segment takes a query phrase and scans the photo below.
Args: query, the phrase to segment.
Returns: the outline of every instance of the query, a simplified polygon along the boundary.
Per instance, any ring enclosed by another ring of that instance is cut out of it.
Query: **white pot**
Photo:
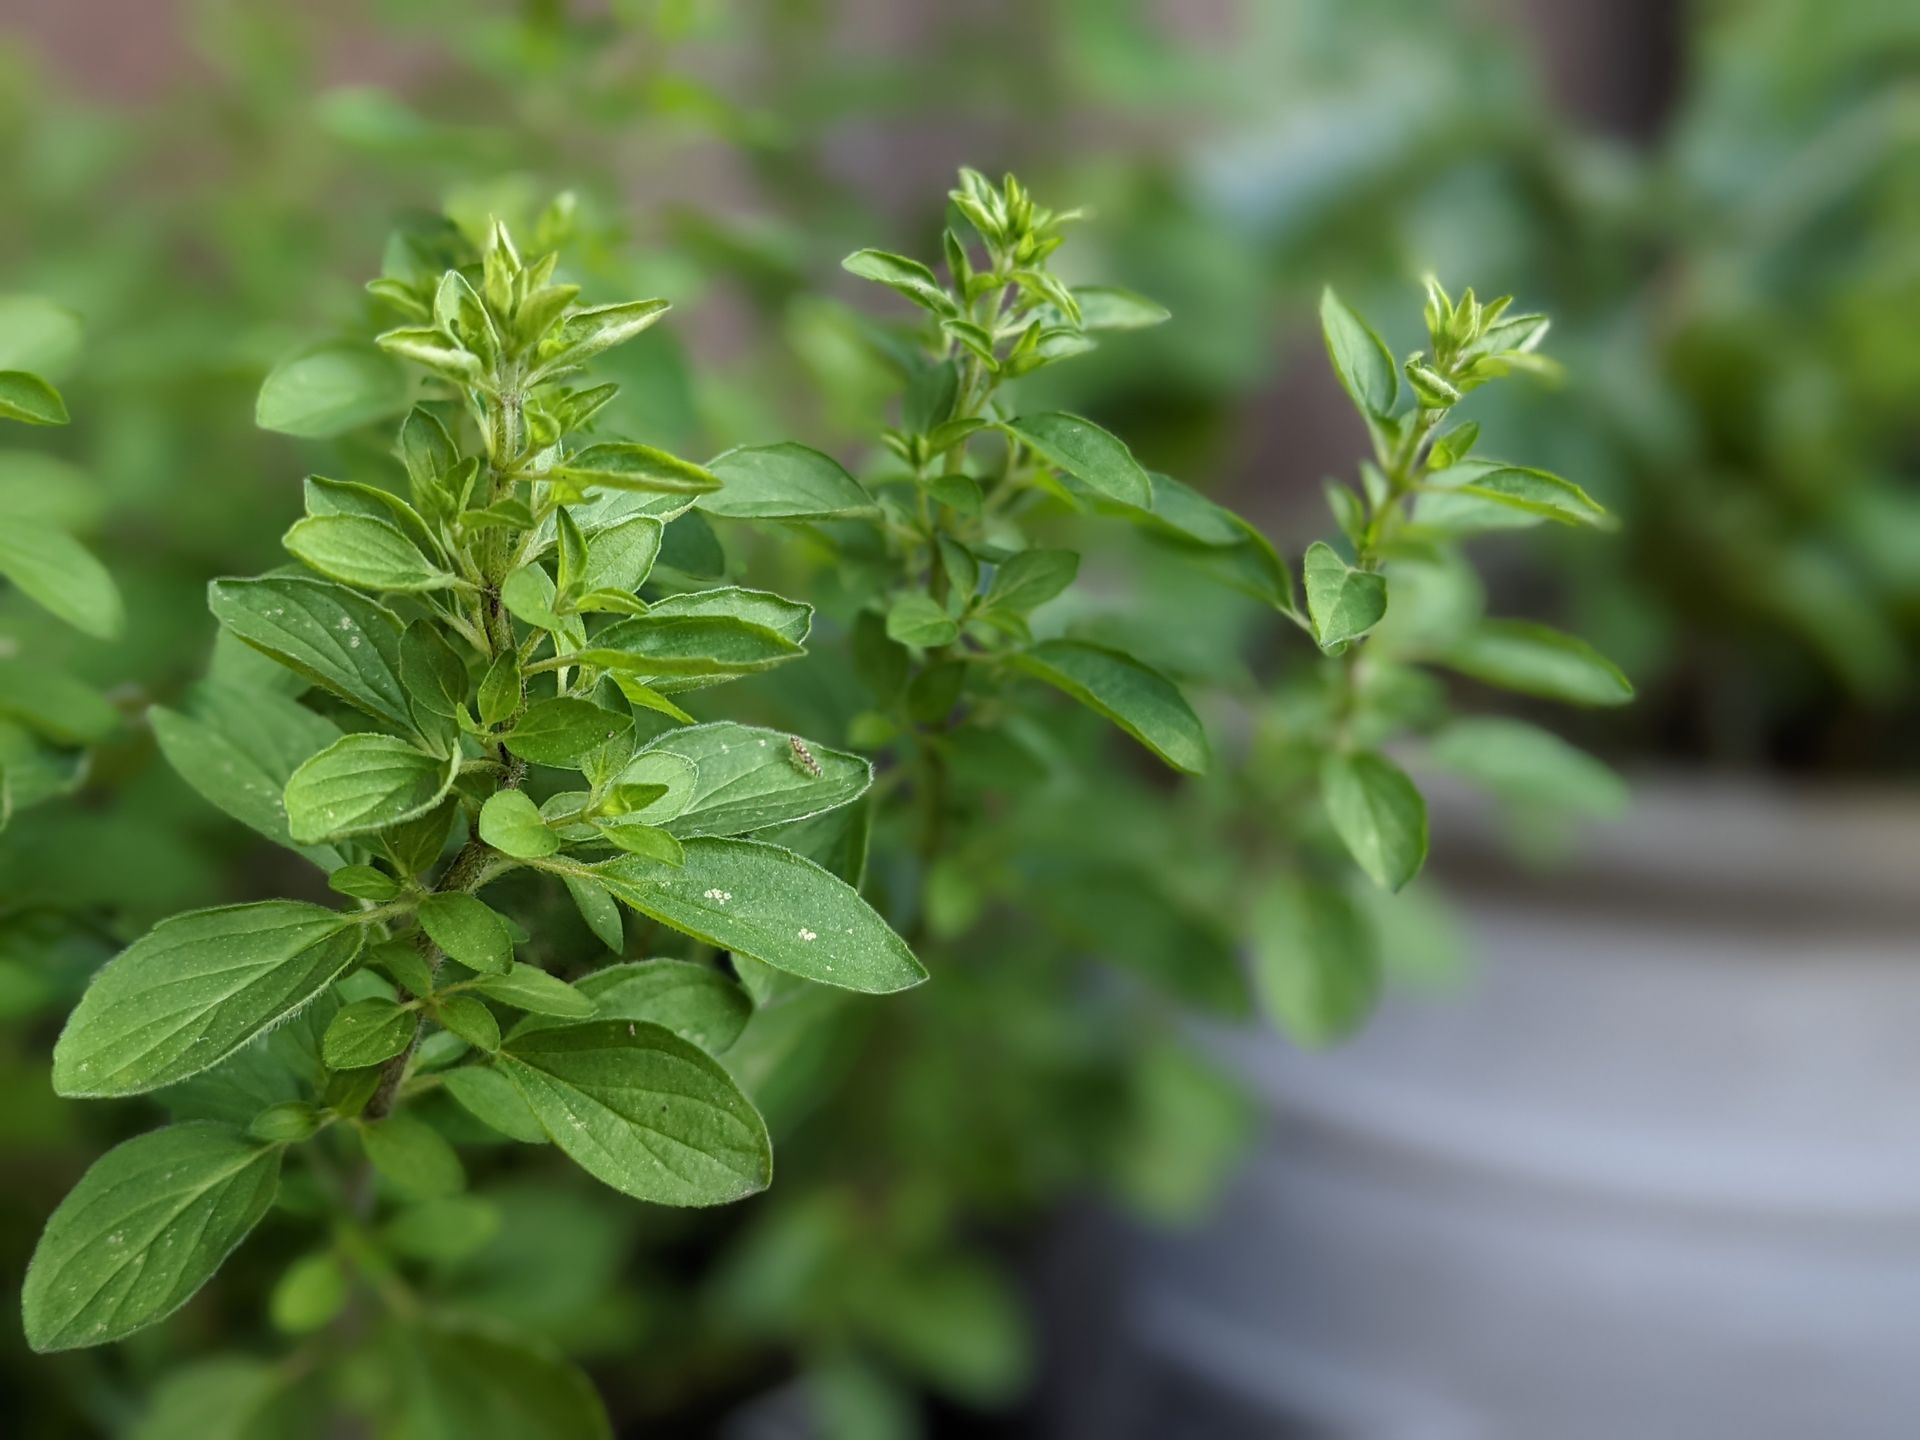
[[[1478,973],[1458,996],[1395,994],[1361,1037],[1329,1053],[1306,1055],[1271,1037],[1237,1034],[1225,1042],[1270,1109],[1270,1132],[1213,1224],[1196,1234],[1138,1239],[1126,1292],[1127,1362],[1110,1369],[1142,1397],[1106,1435],[1469,1437],[1536,1440],[1910,1440],[1920,1433],[1920,804],[1855,796],[1798,796],[1667,779],[1641,786],[1634,810],[1545,877],[1486,860],[1481,819],[1453,804],[1435,810],[1436,853],[1476,859],[1446,876],[1477,954]],[[1222,1419],[1181,1431],[1151,1401],[1171,1393],[1210,1397]]]

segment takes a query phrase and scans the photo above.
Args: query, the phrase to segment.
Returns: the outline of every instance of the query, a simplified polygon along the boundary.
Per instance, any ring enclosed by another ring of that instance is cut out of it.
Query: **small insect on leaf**
[[[795,765],[813,778],[823,778],[824,771],[806,743],[797,736],[789,736],[789,755]]]

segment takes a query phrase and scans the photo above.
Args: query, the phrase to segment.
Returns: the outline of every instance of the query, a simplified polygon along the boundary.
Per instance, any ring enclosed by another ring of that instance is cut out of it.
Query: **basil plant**
[[[737,1036],[752,1005],[738,975],[751,966],[857,992],[896,992],[926,977],[907,945],[848,883],[763,835],[856,800],[870,785],[867,761],[804,737],[725,721],[691,724],[680,697],[801,657],[813,612],[795,599],[732,586],[639,598],[675,521],[700,503],[717,513],[774,514],[858,488],[826,457],[792,444],[731,452],[705,467],[649,446],[590,433],[615,386],[590,383],[589,363],[657,322],[665,301],[583,306],[551,254],[527,260],[497,224],[480,260],[415,284],[386,277],[369,288],[405,321],[378,345],[425,374],[420,399],[398,430],[408,495],[314,476],[284,545],[299,564],[257,577],[214,580],[208,604],[226,634],[279,668],[227,659],[190,712],[153,711],[153,728],[170,762],[209,802],[324,868],[337,903],[271,898],[167,918],[100,969],[58,1039],[52,1075],[61,1095],[107,1098],[156,1092],[181,1121],[124,1142],[93,1165],[49,1220],[24,1282],[25,1333],[37,1351],[112,1343],[170,1315],[202,1286],[286,1189],[294,1212],[313,1215],[327,1243],[289,1270],[272,1302],[284,1329],[319,1330],[347,1307],[355,1273],[385,1309],[367,1332],[396,1403],[443,1414],[541,1396],[538,1435],[607,1434],[593,1392],[538,1341],[472,1329],[423,1307],[400,1263],[459,1245],[463,1158],[420,1106],[447,1097],[495,1138],[551,1145],[613,1191],[665,1206],[724,1205],[767,1187],[773,1166],[766,1123],[715,1055]],[[608,963],[576,987],[515,957],[528,932],[486,893],[507,876],[564,892],[599,945],[625,953],[622,907],[692,940],[701,959]],[[271,378],[261,419],[338,394],[337,359]]]

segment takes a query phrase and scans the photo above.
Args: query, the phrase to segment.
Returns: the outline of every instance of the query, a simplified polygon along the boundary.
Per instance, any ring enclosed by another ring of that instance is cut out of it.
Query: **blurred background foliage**
[[[1914,396],[1920,389],[1920,12],[1898,0],[1539,5],[1393,0],[1052,0],[960,6],[860,0],[613,0],[606,4],[369,0],[329,5],[20,5],[0,67],[0,290],[50,297],[82,317],[85,352],[59,376],[76,423],[0,450],[0,489],[42,496],[111,563],[129,605],[124,639],[90,641],[0,594],[0,662],[58,662],[99,684],[123,713],[74,798],[21,817],[0,836],[1,1261],[17,1277],[43,1217],[97,1146],[146,1120],[54,1101],[43,1064],[56,1025],[91,968],[155,917],[191,905],[318,890],[320,881],[202,804],[157,758],[143,708],[178,698],[209,661],[206,579],[259,568],[298,509],[302,473],[392,478],[380,426],[328,443],[256,431],[253,398],[270,365],[316,335],[365,336],[374,318],[361,288],[396,225],[530,223],[558,189],[580,198],[574,257],[592,293],[667,295],[677,315],[619,354],[623,429],[688,455],[790,436],[860,461],[894,386],[841,255],[863,244],[933,255],[953,166],[1018,170],[1048,203],[1093,207],[1070,265],[1164,301],[1175,322],[1042,377],[1041,394],[1122,431],[1142,456],[1260,521],[1286,551],[1319,528],[1322,475],[1347,473],[1363,439],[1325,372],[1310,305],[1330,281],[1406,350],[1424,271],[1550,312],[1570,383],[1555,393],[1491,391],[1478,417],[1506,448],[1578,481],[1623,518],[1620,536],[1547,553],[1483,542],[1502,597],[1590,636],[1636,679],[1642,703],[1590,719],[1581,740],[1618,763],[1880,776],[1914,768],[1920,543]],[[551,1336],[588,1362],[621,1416],[696,1435],[797,1375],[823,1434],[910,1434],[920,1389],[962,1409],[1014,1407],[1044,1363],[1053,1297],[1033,1277],[1048,1218],[1093,1190],[1162,1221],[1197,1217],[1252,1121],[1164,1002],[1231,1017],[1246,1011],[1224,915],[1283,835],[1285,717],[1300,700],[1256,606],[1138,545],[1097,575],[1140,655],[1223,696],[1207,718],[1236,762],[1172,797],[1067,714],[1035,744],[1084,783],[1065,813],[1045,778],[998,803],[979,845],[925,878],[932,944],[964,938],[968,965],[886,1011],[820,996],[765,1010],[739,1060],[782,1139],[782,1178],[767,1199],[715,1216],[650,1211],[523,1171],[482,1190],[498,1217],[476,1248],[437,1266],[440,1292]],[[0,1351],[11,1435],[180,1435],[203,1371],[154,1400],[151,1380],[183,1355],[274,1353],[244,1327],[290,1254],[269,1232],[180,1320],[116,1350],[29,1363],[12,1326]],[[831,740],[865,707],[844,655],[810,659],[806,697],[768,718]],[[1432,978],[1452,965],[1418,895],[1381,918],[1401,971]],[[756,582],[834,604],[793,546],[748,557]],[[912,891],[881,834],[872,886]],[[1224,827],[1247,844],[1193,852]]]

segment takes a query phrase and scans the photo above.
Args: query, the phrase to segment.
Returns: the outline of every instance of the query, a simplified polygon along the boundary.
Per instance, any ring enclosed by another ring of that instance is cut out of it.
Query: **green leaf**
[[[345,1005],[329,1023],[322,1042],[323,1061],[329,1070],[353,1070],[378,1065],[403,1052],[411,1043],[417,1027],[414,1012],[389,999],[371,997]]]
[[[473,1116],[506,1137],[526,1144],[547,1144],[549,1139],[545,1129],[519,1092],[503,1074],[489,1065],[469,1065],[446,1071],[442,1083],[456,1101]]]
[[[419,1260],[450,1263],[467,1259],[497,1235],[501,1228],[500,1208],[488,1200],[464,1195],[416,1203],[407,1207],[381,1228],[380,1237],[396,1254]]]
[[[1113,722],[1177,770],[1192,774],[1204,773],[1211,757],[1204,729],[1178,689],[1166,677],[1123,652],[1081,641],[1053,639],[1009,657],[1011,665],[1059,689]]]
[[[1607,526],[1610,522],[1606,511],[1577,485],[1544,471],[1469,460],[1427,475],[1413,516],[1420,525],[1458,534],[1528,525],[1544,519],[1567,525]]]
[[[1384,618],[1389,601],[1385,576],[1353,568],[1325,542],[1315,542],[1306,553],[1304,565],[1304,589],[1317,644],[1327,653],[1338,653],[1345,645],[1369,631]]]
[[[9,515],[0,531],[0,576],[12,582],[26,595],[60,619],[91,636],[108,640],[118,635],[125,620],[121,598],[108,571],[78,541],[53,526]]]
[[[764,1189],[771,1179],[772,1154],[764,1122],[724,1069],[703,1051],[660,1026],[635,1022],[596,1021],[518,1033],[497,1061],[559,1148],[590,1174],[623,1193],[655,1203],[684,1206],[723,1205]]]
[[[216,618],[238,638],[363,711],[402,730],[412,730],[411,706],[400,676],[401,622],[394,614],[363,594],[332,582],[295,576],[272,576],[253,579],[216,580],[209,586],[209,606]]]
[[[662,523],[653,516],[636,515],[597,531],[588,538],[587,561],[580,582],[583,593],[607,590],[628,593],[636,591],[646,579],[660,551],[664,530]]]
[[[885,629],[889,638],[899,643],[924,648],[934,648],[949,644],[959,637],[959,624],[941,605],[924,591],[910,591],[898,597],[888,611]]]
[[[452,959],[478,972],[497,974],[508,974],[513,963],[513,936],[506,920],[473,895],[457,892],[429,894],[422,902],[417,913],[421,926],[433,942]]]
[[[1374,752],[1329,755],[1320,769],[1321,793],[1333,826],[1357,863],[1378,885],[1398,891],[1418,873],[1426,857],[1428,846],[1427,810],[1418,790],[1399,767]]]
[[[417,549],[429,556],[438,553],[433,532],[415,509],[402,498],[376,486],[355,482],[338,481],[315,475],[306,477],[303,488],[306,511],[311,517],[356,516],[385,524],[400,531]]]
[[[1121,440],[1091,422],[1070,414],[1048,413],[1014,418],[1002,427],[1012,436],[1028,445],[1043,459],[1110,500],[1148,510],[1152,503],[1152,486],[1147,474]]]
[[[1255,990],[1273,1021],[1302,1046],[1325,1046],[1351,1033],[1372,1011],[1380,994],[1382,975],[1378,948],[1364,917],[1347,894],[1328,887],[1281,876],[1263,887],[1255,900],[1250,925]]]
[[[739,1037],[753,1013],[753,1004],[744,987],[712,966],[682,960],[656,959],[611,965],[584,977],[573,989],[587,1000],[597,1020],[642,1022],[662,1026],[715,1056],[727,1050]],[[522,1023],[520,1030],[549,1027],[557,1022],[539,1016]]]
[[[479,998],[466,994],[454,994],[435,999],[433,1016],[441,1026],[477,1049],[490,1053],[498,1049],[501,1037],[498,1022],[489,1008]]]
[[[943,289],[932,271],[918,261],[875,249],[862,249],[842,260],[842,268],[859,277],[884,285],[936,314],[953,315],[959,313],[956,303]]]
[[[1585,641],[1541,625],[1516,620],[1483,620],[1452,646],[1443,659],[1449,667],[1488,684],[1523,693],[1582,706],[1608,706],[1624,704],[1633,699],[1634,689],[1621,670]]]
[[[302,844],[324,843],[383,830],[431,812],[449,790],[458,771],[459,757],[437,758],[396,737],[374,734],[345,735],[298,767],[287,781],[284,800],[289,830],[294,840]]]
[[[1087,331],[1132,330],[1157,326],[1171,318],[1171,312],[1159,303],[1131,291],[1116,287],[1098,286],[1075,286],[1072,293],[1081,310],[1081,327]]]
[[[423,618],[411,622],[403,633],[399,654],[401,679],[416,708],[437,717],[454,718],[464,711],[469,682],[466,663],[447,641],[434,621]]]
[[[624,926],[617,904],[597,882],[589,878],[569,874],[561,877],[584,922],[606,949],[618,955],[624,948]]]
[[[682,933],[816,982],[869,993],[889,993],[920,983],[927,975],[906,944],[851,887],[812,862],[779,847],[751,840],[696,836],[685,841],[685,864],[676,870],[631,857],[615,858],[592,872],[618,900]]]
[[[723,481],[723,489],[701,497],[697,504],[704,512],[729,518],[793,520],[874,519],[881,513],[870,495],[834,459],[802,445],[789,442],[761,447],[743,447],[730,450],[711,461],[708,468]]]
[[[572,1019],[582,1019],[595,1014],[595,1006],[589,992],[568,984],[538,967],[515,962],[505,976],[484,976],[474,982],[474,988],[481,993],[506,1005],[534,1014]]]
[[[18,660],[0,659],[0,717],[15,717],[58,745],[90,745],[103,739],[117,727],[121,719],[115,707],[92,686],[65,671]]]
[[[350,965],[361,950],[365,929],[337,912],[299,902],[278,900],[189,912],[163,921],[97,972],[54,1048],[55,1091],[68,1096],[125,1096],[167,1085],[212,1067],[257,1034],[300,1010]]]
[[[349,1280],[340,1258],[330,1251],[321,1251],[297,1259],[284,1273],[269,1297],[268,1314],[273,1327],[286,1334],[303,1335],[324,1328],[340,1314],[349,1298]]]
[[[676,812],[657,821],[682,836],[709,834],[735,835],[816,815],[857,799],[871,785],[871,764],[861,757],[799,739],[814,767],[808,768],[791,734],[723,721],[671,731],[650,742],[641,754],[672,754],[692,763],[697,778]]]
[[[257,398],[255,422],[261,428],[306,438],[329,437],[399,413],[407,407],[408,386],[403,369],[379,350],[356,341],[323,344],[282,360],[265,378]]]
[[[351,864],[335,870],[328,875],[328,888],[337,893],[382,904],[395,899],[402,893],[400,883],[391,876],[371,865]]]
[[[609,710],[582,699],[561,697],[540,701],[529,707],[502,741],[511,752],[534,763],[553,766],[567,766],[608,741],[628,732],[632,727],[632,716]]]
[[[652,605],[648,615],[662,620],[678,616],[728,617],[769,630],[796,645],[803,643],[811,631],[813,606],[768,592],[729,586],[712,589],[685,592],[660,599]]]
[[[1541,807],[1599,817],[1616,816],[1625,810],[1630,799],[1627,784],[1603,762],[1537,726],[1506,717],[1485,716],[1456,719],[1433,737],[1429,754],[1434,762],[1461,775],[1504,801],[1522,808]]]
[[[1399,389],[1395,361],[1382,340],[1358,314],[1345,305],[1330,287],[1322,295],[1320,313],[1324,338],[1336,375],[1362,413],[1376,422],[1391,417]]]
[[[438,1131],[408,1110],[399,1110],[381,1119],[357,1126],[368,1159],[380,1176],[410,1198],[432,1199],[457,1193],[465,1188],[465,1173],[456,1151]]]
[[[399,529],[380,520],[358,515],[327,515],[300,519],[283,536],[284,547],[307,565],[325,576],[358,587],[377,591],[416,592],[447,588],[455,583],[454,575],[431,562]]]
[[[0,370],[0,419],[9,419],[28,424],[48,426],[69,424],[69,415],[63,399],[55,388],[39,376],[29,372],[16,370]]]
[[[599,1398],[588,1378],[547,1344],[501,1331],[497,1326],[469,1327],[435,1317],[397,1322],[381,1343],[380,1352],[397,1379],[397,1393],[381,1440],[611,1440],[612,1431]]]
[[[604,825],[598,837],[626,853],[644,857],[659,863],[678,867],[684,863],[684,851],[678,839],[666,830],[640,824],[623,823]]]
[[[701,495],[716,491],[723,482],[711,470],[653,447],[631,442],[611,442],[593,445],[565,458],[551,473],[556,477],[580,485],[619,490],[681,495]]]
[[[439,329],[424,327],[405,327],[380,333],[374,343],[387,353],[411,362],[458,385],[475,385],[482,379],[485,367],[481,359]]]
[[[1001,608],[1024,614],[1066,590],[1077,577],[1080,556],[1069,550],[1036,548],[1017,553],[998,565],[984,602],[988,608]]]
[[[655,612],[615,622],[599,631],[585,650],[574,653],[575,663],[591,664],[642,677],[696,677],[741,675],[766,670],[806,653],[802,647],[767,627],[724,616],[659,614]]]
[[[670,307],[669,302],[657,298],[576,310],[563,320],[555,337],[542,346],[542,369],[547,373],[562,365],[575,365],[633,338],[654,324]]]
[[[172,1314],[200,1289],[269,1209],[277,1188],[282,1149],[249,1141],[228,1127],[206,1121],[168,1127],[121,1143],[96,1161],[51,1216],[28,1266],[23,1289],[24,1325],[29,1346],[41,1353],[116,1341]]]
[[[520,790],[502,790],[490,796],[482,807],[478,822],[479,836],[485,843],[509,855],[522,859],[539,858],[554,853],[560,848],[560,839],[545,823],[533,801]]]

